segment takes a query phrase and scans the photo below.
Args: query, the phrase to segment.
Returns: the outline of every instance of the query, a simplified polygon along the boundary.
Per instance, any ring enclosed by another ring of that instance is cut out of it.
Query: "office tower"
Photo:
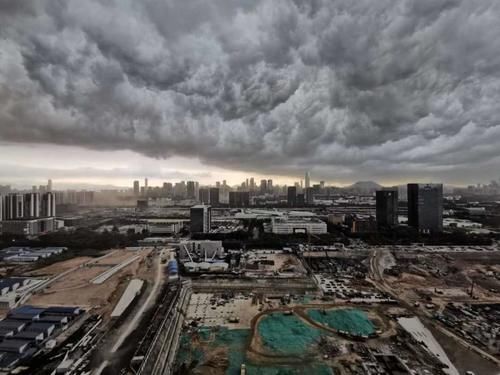
[[[251,177],[250,180],[250,191],[254,191],[255,189],[255,181],[253,177]]]
[[[220,188],[221,184],[220,181],[217,181],[216,184],[216,188]]]
[[[305,174],[305,187],[306,189],[310,187],[310,174],[308,170]]]
[[[387,189],[376,191],[376,217],[377,225],[382,228],[388,228],[393,227],[398,225],[398,192],[397,187],[393,189]]]
[[[272,193],[273,189],[273,181],[272,179],[268,179],[267,182],[267,191],[270,193]]]
[[[211,207],[208,205],[197,205],[190,208],[190,227],[191,233],[209,233],[211,226]]]
[[[289,207],[295,207],[297,204],[297,187],[295,186],[289,186],[287,190],[287,203]]]
[[[220,201],[219,188],[210,188],[209,193],[209,198],[211,207],[212,206],[219,206]]]
[[[185,181],[180,181],[182,182],[175,183],[174,188],[174,196],[177,198],[185,199],[187,192],[186,185]]]
[[[267,182],[264,178],[262,181],[261,179],[260,188],[260,194],[264,195],[267,191]]]
[[[325,181],[320,181],[320,188],[323,189],[325,188]]]
[[[190,199],[195,199],[195,182],[193,181],[187,181],[186,189],[187,191],[187,198]]]
[[[24,195],[24,218],[27,219],[37,218],[40,217],[40,197],[39,193],[28,193]]]
[[[310,187],[306,187],[305,190],[304,199],[305,197],[305,204],[309,205],[313,205],[314,201],[314,188]]]
[[[223,180],[223,182],[222,186],[225,187],[227,186],[227,181],[225,180]]]
[[[36,185],[33,185],[31,190],[33,191],[31,192],[37,192],[38,189]]]
[[[302,193],[296,195],[296,206],[299,207],[303,207],[305,204],[305,195]]]
[[[47,186],[47,190],[48,192],[52,192],[53,188],[52,180],[50,179],[49,178]]]
[[[408,208],[408,225],[418,229],[418,230],[426,233],[431,232],[437,232],[442,231],[443,219],[443,184],[407,184]]]
[[[246,188],[249,189],[249,180],[250,179],[246,178]]]
[[[137,180],[136,179],[133,183],[133,191],[135,197],[136,195],[136,197],[140,195],[140,182]]]
[[[210,203],[209,188],[200,188],[199,191],[199,196],[198,200],[203,204],[208,204]]]
[[[163,186],[162,191],[163,196],[168,197],[172,196],[173,192],[173,187],[172,183],[166,182],[162,184],[164,185]]]
[[[49,192],[42,194],[41,205],[41,215],[44,217],[52,217],[56,216],[56,205],[54,193],[50,192]]]
[[[39,189],[39,193],[42,194],[46,192],[47,191],[47,187],[44,185],[40,185],[38,191]]]
[[[247,191],[239,191],[235,192],[229,192],[229,203],[230,207],[234,208],[245,207],[249,207],[250,205],[250,193]]]
[[[4,215],[4,198],[1,194],[0,196],[0,221],[5,220]]]

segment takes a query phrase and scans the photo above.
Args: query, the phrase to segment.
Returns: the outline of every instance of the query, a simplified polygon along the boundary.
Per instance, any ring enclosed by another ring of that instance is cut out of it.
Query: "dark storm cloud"
[[[312,168],[326,178],[377,178],[407,176],[456,179],[460,176],[487,177],[498,165],[500,137],[500,5],[497,0],[370,0],[248,1],[210,0],[168,1],[161,0],[129,1],[0,1],[0,137],[4,141],[73,144],[95,149],[130,149],[155,157],[178,155],[198,158],[207,163],[243,170],[289,174]]]

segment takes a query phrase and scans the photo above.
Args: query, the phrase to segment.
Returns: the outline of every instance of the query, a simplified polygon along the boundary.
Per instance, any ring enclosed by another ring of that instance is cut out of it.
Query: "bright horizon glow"
[[[165,159],[154,159],[129,150],[115,151],[97,151],[75,146],[66,146],[42,144],[30,144],[2,143],[0,147],[0,184],[8,184],[18,188],[28,188],[34,185],[46,184],[48,179],[52,179],[55,188],[72,188],[93,186],[113,186],[121,188],[131,188],[134,180],[139,180],[143,187],[144,178],[148,178],[149,186],[161,186],[164,182],[197,181],[202,185],[215,185],[216,181],[226,180],[228,185],[233,186],[239,185],[248,178],[253,177],[258,187],[261,179],[272,179],[275,185],[291,185],[304,179],[306,175],[298,176],[285,176],[261,174],[250,171],[240,171],[206,165],[194,158],[176,157]],[[346,187],[360,180],[324,180],[327,186]],[[373,180],[381,185],[388,186],[407,184],[408,180]],[[311,184],[319,183],[323,178],[311,171]]]

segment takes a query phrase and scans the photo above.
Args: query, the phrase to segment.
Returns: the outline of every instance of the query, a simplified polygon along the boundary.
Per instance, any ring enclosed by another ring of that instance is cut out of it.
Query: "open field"
[[[58,279],[43,290],[34,295],[28,300],[28,304],[42,305],[77,305],[89,309],[94,309],[102,313],[107,314],[113,308],[127,284],[127,279],[147,274],[146,258],[150,251],[130,252],[122,249],[95,263],[86,261],[81,258],[65,261],[60,270],[64,271],[76,266],[80,267]],[[117,272],[101,284],[90,283],[93,279],[115,266],[138,255],[138,259]],[[47,273],[57,269],[58,263],[38,271]]]

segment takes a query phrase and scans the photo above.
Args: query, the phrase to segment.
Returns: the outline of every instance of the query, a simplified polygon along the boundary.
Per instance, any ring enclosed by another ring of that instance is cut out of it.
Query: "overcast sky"
[[[500,4],[499,0],[185,0],[32,0],[0,0],[0,181],[28,182],[53,177],[55,181],[128,184],[131,179],[147,176],[154,180],[196,179],[205,182],[225,179],[235,184],[247,176],[269,176],[285,182],[299,179],[307,169],[312,171],[313,179],[345,184],[354,181],[372,179],[386,184],[421,180],[460,184],[483,182],[500,178]]]

